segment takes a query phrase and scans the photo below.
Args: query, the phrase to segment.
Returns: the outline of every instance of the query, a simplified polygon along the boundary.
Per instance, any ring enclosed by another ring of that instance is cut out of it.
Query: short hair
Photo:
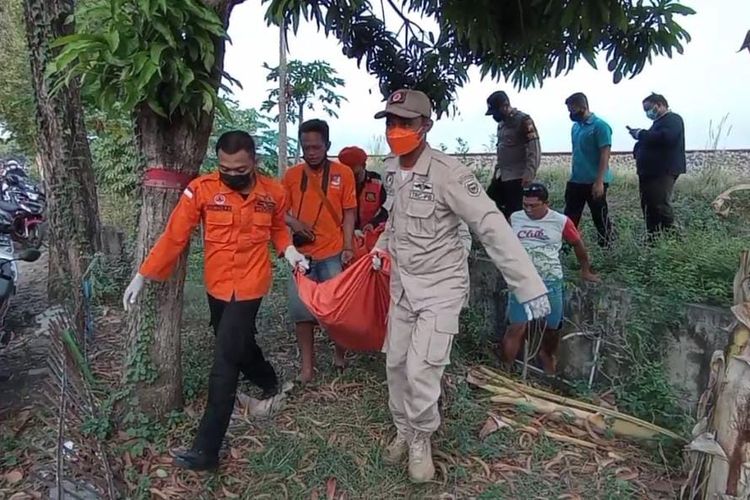
[[[642,103],[648,103],[652,104],[661,105],[665,107],[669,107],[668,103],[666,99],[662,94],[652,93],[644,99]]]
[[[549,199],[549,194],[548,190],[545,185],[539,182],[534,182],[529,185],[523,189],[523,196],[528,197],[538,198],[541,202],[547,202]]]
[[[568,105],[573,105],[581,107],[584,107],[588,109],[588,100],[585,94],[581,92],[578,92],[571,95],[566,99],[565,104]]]
[[[330,143],[329,142],[329,135],[330,133],[328,124],[324,120],[316,119],[312,119],[302,123],[299,128],[298,135],[299,140],[304,133],[316,132],[320,134],[326,144]]]
[[[239,130],[232,130],[222,134],[217,141],[216,146],[216,151],[217,157],[220,150],[228,154],[234,154],[243,150],[249,153],[249,154],[253,159],[256,154],[256,146],[253,137],[247,132]]]

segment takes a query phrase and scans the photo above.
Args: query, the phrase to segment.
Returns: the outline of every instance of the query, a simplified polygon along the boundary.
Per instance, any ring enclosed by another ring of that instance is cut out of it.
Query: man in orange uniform
[[[307,261],[294,247],[284,219],[287,211],[287,202],[284,190],[277,182],[256,172],[255,142],[247,132],[231,131],[222,135],[217,142],[218,172],[198,177],[185,189],[162,234],[124,294],[123,302],[127,311],[133,305],[146,280],[163,281],[168,279],[175,264],[187,246],[194,228],[202,221],[204,232],[205,283],[216,340],[214,359],[209,379],[208,403],[191,450],[177,453],[175,465],[194,470],[215,469],[218,465],[218,454],[233,410],[240,371],[263,391],[262,400],[277,395],[279,388],[277,375],[257,344],[255,320],[262,298],[269,290],[272,278],[269,242],[294,266],[308,267]]]
[[[289,198],[289,212],[286,219],[293,232],[294,245],[310,259],[309,277],[317,282],[327,281],[340,273],[342,269],[353,257],[353,237],[357,206],[355,180],[351,169],[339,163],[330,161],[327,156],[330,147],[329,128],[325,121],[314,119],[301,124],[298,136],[304,162],[289,169],[286,173],[282,182]],[[300,301],[296,284],[293,278],[289,281],[289,311],[294,322],[301,358],[300,381],[304,383],[312,381],[314,374],[314,339],[313,332],[316,320]],[[334,364],[342,370],[345,364],[344,349],[336,345]]]
[[[355,225],[355,231],[367,232],[372,230],[388,219],[388,212],[383,206],[387,197],[380,175],[376,172],[366,170],[367,155],[365,151],[355,146],[342,148],[338,156],[339,162],[351,168],[356,182],[356,192],[358,203],[358,210]]]

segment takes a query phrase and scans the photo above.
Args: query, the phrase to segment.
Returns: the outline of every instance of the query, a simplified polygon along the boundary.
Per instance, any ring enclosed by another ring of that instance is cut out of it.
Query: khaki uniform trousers
[[[450,354],[455,336],[458,332],[459,317],[464,301],[463,297],[420,310],[415,312],[403,291],[397,301],[392,299],[389,315],[388,331],[383,350],[386,354],[386,370],[389,393],[389,405],[396,428],[406,437],[416,433],[431,434],[440,426],[440,417],[437,404],[441,393],[441,380],[445,367],[450,364]]]

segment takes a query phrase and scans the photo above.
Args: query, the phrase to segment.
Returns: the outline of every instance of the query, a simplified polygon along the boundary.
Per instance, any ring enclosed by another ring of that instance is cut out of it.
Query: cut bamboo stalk
[[[573,399],[563,397],[524,384],[518,383],[483,366],[479,366],[476,370],[486,378],[488,382],[494,381],[525,396],[533,396],[569,407],[584,410],[617,420],[622,422],[617,424],[619,429],[627,429],[634,426],[650,431],[649,436],[662,435],[684,443],[684,438],[673,432],[656,425],[617,411]],[[497,387],[489,383],[482,383],[481,378],[473,377],[474,382],[479,386],[491,392],[497,392]],[[632,435],[632,430],[623,435]]]

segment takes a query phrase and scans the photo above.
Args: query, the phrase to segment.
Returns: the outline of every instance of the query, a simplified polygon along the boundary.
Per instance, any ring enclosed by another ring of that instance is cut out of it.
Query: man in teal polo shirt
[[[587,97],[582,93],[575,93],[565,100],[571,119],[574,123],[572,130],[572,170],[570,179],[566,187],[564,212],[578,227],[585,205],[588,204],[598,234],[597,239],[600,246],[607,247],[612,243],[613,237],[612,225],[609,218],[606,194],[609,184],[612,180],[612,174],[609,168],[612,129],[607,123],[589,110]]]

